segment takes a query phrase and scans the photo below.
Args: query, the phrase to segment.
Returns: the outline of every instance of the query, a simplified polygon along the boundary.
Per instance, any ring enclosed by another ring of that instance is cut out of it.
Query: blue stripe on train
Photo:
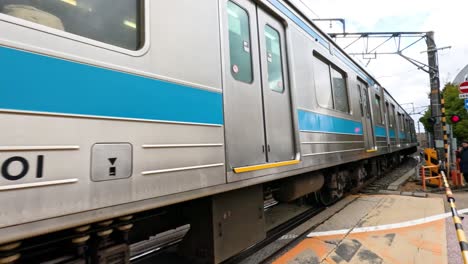
[[[4,109],[45,112],[111,117],[169,121],[214,124],[223,125],[222,94],[139,76],[31,53],[8,48],[0,47],[0,66],[1,70],[0,85],[0,108]]]
[[[395,135],[395,130],[393,129],[389,129],[389,134],[390,138],[396,138]]]
[[[374,129],[376,137],[386,137],[387,135],[385,128],[386,127],[376,126],[375,125]]]
[[[344,134],[363,135],[363,128],[361,122],[330,116],[307,111],[303,110],[298,110],[299,124],[299,129],[302,131],[318,132],[339,133]]]
[[[406,134],[403,132],[399,132],[399,138],[402,139],[406,139]]]

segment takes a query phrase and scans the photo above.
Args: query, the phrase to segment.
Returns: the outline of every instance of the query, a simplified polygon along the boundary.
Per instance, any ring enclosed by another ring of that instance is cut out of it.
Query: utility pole
[[[441,102],[440,89],[439,71],[438,62],[438,54],[436,45],[434,39],[434,33],[435,32],[431,31],[426,33],[426,39],[428,58],[428,66],[429,72],[431,93],[430,94],[430,100],[431,114],[435,121],[434,126],[434,146],[438,154],[439,159],[441,160],[445,159],[444,142],[444,136],[442,122]]]

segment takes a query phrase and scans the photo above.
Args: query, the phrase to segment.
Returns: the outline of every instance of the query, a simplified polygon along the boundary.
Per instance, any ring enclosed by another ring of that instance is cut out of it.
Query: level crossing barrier
[[[456,208],[455,199],[449,185],[444,171],[442,171],[441,174],[443,179],[446,192],[447,200],[449,202],[451,210],[452,216],[456,231],[461,251],[461,255],[464,262],[464,264],[468,264],[468,242],[466,238],[465,231],[464,233],[462,222],[462,218],[460,217]]]

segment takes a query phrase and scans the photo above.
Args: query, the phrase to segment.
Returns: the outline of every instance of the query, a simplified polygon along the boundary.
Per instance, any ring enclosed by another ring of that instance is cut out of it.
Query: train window
[[[402,122],[401,130],[404,131],[405,131],[405,127],[404,114],[401,114],[401,124]]]
[[[360,97],[359,98],[359,102],[361,114],[362,117],[364,117],[364,113],[363,104],[364,104],[363,100],[364,100],[362,96],[362,89],[360,84],[357,85],[358,89],[358,93]]]
[[[32,22],[102,42],[131,50],[137,50],[142,47],[144,41],[143,26],[143,0],[134,1],[122,0],[65,0],[55,1],[37,0],[33,1],[29,0],[0,0],[0,12],[4,14],[12,16]]]
[[[314,53],[315,57],[314,64],[314,73],[317,100],[320,106],[345,112],[349,112],[349,104],[347,86],[346,81],[346,77],[345,73],[341,71],[334,66],[322,59],[320,55]]]
[[[233,2],[229,1],[227,4],[228,19],[229,37],[230,56],[231,66],[231,73],[235,80],[247,83],[251,83],[253,80],[250,34],[250,27],[249,16],[246,10],[245,10]]]
[[[400,130],[401,130],[401,116],[399,112],[398,111],[396,115],[397,121],[397,123]]]
[[[379,96],[377,95],[375,95],[375,104],[377,107],[376,115],[377,121],[380,124],[384,124],[384,122],[382,112],[381,101]]]
[[[314,76],[315,80],[316,94],[317,100],[320,106],[328,108],[333,108],[332,88],[331,84],[330,69],[328,64],[317,58],[314,61],[314,70],[315,74]]]
[[[349,107],[347,90],[346,83],[345,75],[341,72],[332,67],[331,72],[332,70],[332,78],[333,94],[335,109],[344,112],[349,112]]]
[[[267,56],[268,78],[269,88],[274,91],[282,93],[284,90],[283,69],[282,64],[282,57],[281,50],[280,37],[279,32],[266,24],[265,29],[266,46]]]
[[[398,120],[400,128],[401,132],[402,131],[404,130],[403,115],[400,113],[398,113]]]
[[[397,118],[396,114],[395,105],[392,104],[391,107],[392,107],[391,111],[391,115],[392,119],[391,117],[392,123],[396,124],[395,125],[395,129],[396,129],[397,123],[396,116]]]
[[[384,104],[386,105],[387,117],[388,118],[387,121],[388,121],[389,127],[393,127],[393,126],[392,122],[393,118],[392,112],[389,106],[389,103],[387,102]]]

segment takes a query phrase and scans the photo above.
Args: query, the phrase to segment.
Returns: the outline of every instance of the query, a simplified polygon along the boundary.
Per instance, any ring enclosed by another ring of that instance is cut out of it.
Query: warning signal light
[[[453,115],[450,117],[450,121],[453,123],[451,124],[455,124],[461,121],[461,117],[458,115]]]

